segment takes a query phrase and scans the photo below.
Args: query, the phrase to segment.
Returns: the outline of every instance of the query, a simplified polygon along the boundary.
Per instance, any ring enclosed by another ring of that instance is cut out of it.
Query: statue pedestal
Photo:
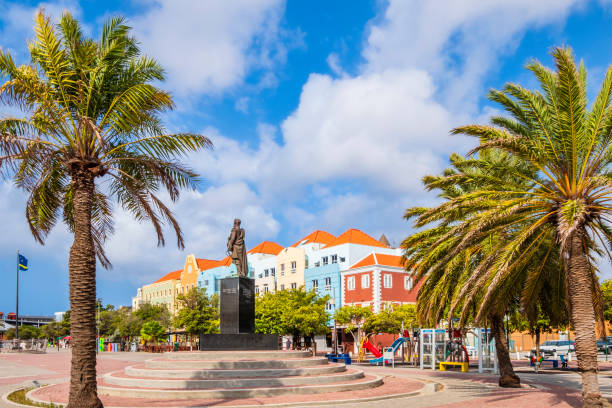
[[[279,336],[274,334],[256,334],[254,321],[255,317],[255,303],[254,280],[249,278],[235,277],[220,279],[220,334],[200,334],[200,350],[279,350]]]
[[[230,278],[225,278],[220,280],[220,334],[254,333],[255,302],[254,283],[254,279],[239,277],[234,277]]]

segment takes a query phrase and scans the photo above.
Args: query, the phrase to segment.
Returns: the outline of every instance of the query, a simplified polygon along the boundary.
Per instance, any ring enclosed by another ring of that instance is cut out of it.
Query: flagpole
[[[15,336],[18,341],[19,339],[19,249],[17,252],[17,265],[16,278],[17,276],[16,283],[16,334]]]

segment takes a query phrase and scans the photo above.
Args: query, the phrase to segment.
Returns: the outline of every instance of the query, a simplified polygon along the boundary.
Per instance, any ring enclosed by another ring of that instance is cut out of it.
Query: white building
[[[255,279],[255,293],[261,293],[274,292],[276,289],[276,257],[283,249],[279,244],[269,241],[265,241],[248,251],[247,256],[248,262],[253,272],[253,276]]]

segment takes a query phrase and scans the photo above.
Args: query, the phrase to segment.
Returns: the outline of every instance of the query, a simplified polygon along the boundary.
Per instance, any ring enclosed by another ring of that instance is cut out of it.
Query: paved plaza
[[[439,384],[441,389],[435,393],[426,393],[405,398],[388,399],[380,401],[346,403],[341,406],[370,407],[414,407],[468,407],[472,408],[484,406],[505,407],[580,407],[580,377],[576,372],[546,371],[536,374],[522,362],[517,362],[517,369],[524,385],[523,389],[500,389],[496,384],[497,377],[492,375],[482,375],[472,372],[466,374],[455,372],[443,372],[397,366],[394,368],[363,365],[359,367],[365,370],[366,374],[379,375],[393,382],[389,376],[398,378],[425,381],[432,381]],[[0,354],[0,394],[4,395],[12,390],[31,384],[35,380],[42,384],[64,383],[68,381],[70,351],[53,351],[43,355],[27,354]],[[99,356],[98,367],[100,375],[122,369],[129,365],[142,362],[159,355],[145,353],[103,353]],[[602,370],[600,380],[602,391],[607,398],[612,398],[612,364],[602,363]],[[337,404],[328,404],[321,400],[316,406],[331,407]],[[0,407],[11,407],[4,401],[0,401]],[[185,401],[176,405],[189,405]],[[406,390],[397,389],[398,394]],[[364,396],[360,393],[356,398]]]

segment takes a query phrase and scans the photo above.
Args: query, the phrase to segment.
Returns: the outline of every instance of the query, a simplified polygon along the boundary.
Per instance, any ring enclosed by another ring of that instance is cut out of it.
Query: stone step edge
[[[342,362],[337,364],[326,364],[298,367],[261,368],[251,369],[185,369],[181,370],[157,368],[153,369],[152,368],[129,366],[124,369],[125,373],[136,377],[139,376],[150,378],[160,378],[163,374],[178,375],[173,379],[221,379],[242,378],[237,375],[224,376],[223,374],[235,373],[239,373],[243,372],[248,373],[283,372],[283,374],[294,373],[298,376],[302,376],[319,375],[314,373],[319,372],[324,373],[341,372],[346,370],[347,366]],[[194,377],[193,375],[210,372],[220,375],[209,377]],[[262,374],[263,375],[256,375],[252,378],[279,378],[275,376]],[[180,377],[181,374],[191,374],[192,376]],[[143,373],[159,374],[161,375],[148,375]]]
[[[352,404],[364,402],[368,402],[383,401],[389,399],[415,397],[422,395],[429,395],[440,391],[444,388],[443,384],[424,379],[415,379],[424,383],[424,385],[421,389],[405,393],[401,393],[356,399],[356,398],[351,399],[333,400],[325,401],[325,405],[331,405]],[[266,404],[265,407],[290,407],[313,406],[320,406],[322,401],[316,401],[310,402],[306,401],[304,402],[278,403],[276,404]],[[16,390],[13,390],[3,395],[2,400],[10,404],[24,408],[31,408],[31,405],[26,405],[18,404],[8,400],[7,396]],[[26,397],[32,401],[49,405],[50,401],[41,400],[30,395],[35,389],[27,392]],[[194,408],[192,404],[189,406],[174,406],[152,407],[142,406],[138,408]],[[225,408],[249,408],[258,407],[255,405],[233,405],[229,406],[222,406]],[[107,406],[104,408],[134,408],[126,406]],[[68,404],[62,403],[54,403],[59,406],[64,407]],[[51,386],[56,384],[51,384],[45,387]]]
[[[272,379],[265,377],[261,378],[207,379],[161,379],[118,377],[113,375],[123,371],[119,370],[104,375],[103,380],[107,385],[115,385],[123,387],[136,387],[140,389],[169,390],[183,390],[187,391],[208,390],[239,389],[264,387]],[[276,377],[273,380],[284,383],[266,387],[276,389],[282,387],[320,385],[333,384],[333,383],[357,380],[364,377],[363,371],[358,369],[352,369],[354,370],[335,373],[331,375]],[[236,388],[223,387],[222,383],[230,382],[245,383],[244,385],[236,385]],[[186,387],[180,383],[190,382],[194,384],[193,388]],[[211,384],[220,384],[219,386],[205,387]],[[202,388],[195,386],[200,384]]]
[[[312,356],[312,351],[282,351],[278,350],[272,351],[232,351],[220,350],[218,351],[184,352],[165,352],[162,354],[163,358],[170,360],[179,360],[193,358],[197,360],[205,359],[206,356],[213,360],[242,358],[241,357],[249,359],[265,359],[269,358],[286,359],[300,358]]]
[[[280,360],[260,360],[248,361],[244,360],[238,361],[221,361],[189,360],[145,360],[145,368],[169,368],[173,367],[182,368],[195,368],[206,369],[206,365],[211,367],[207,369],[223,369],[227,367],[226,369],[255,367],[256,368],[285,368],[301,366],[316,366],[325,365],[329,363],[326,358],[310,358],[308,359]]]
[[[383,384],[382,377],[373,374],[374,378],[363,381],[337,384],[292,386],[275,388],[250,388],[219,390],[170,390],[127,388],[116,388],[98,385],[98,394],[103,395],[139,398],[174,399],[180,400],[185,399],[208,399],[249,398],[254,397],[286,395],[287,394],[317,394],[329,392],[342,392],[360,389],[374,388]]]

